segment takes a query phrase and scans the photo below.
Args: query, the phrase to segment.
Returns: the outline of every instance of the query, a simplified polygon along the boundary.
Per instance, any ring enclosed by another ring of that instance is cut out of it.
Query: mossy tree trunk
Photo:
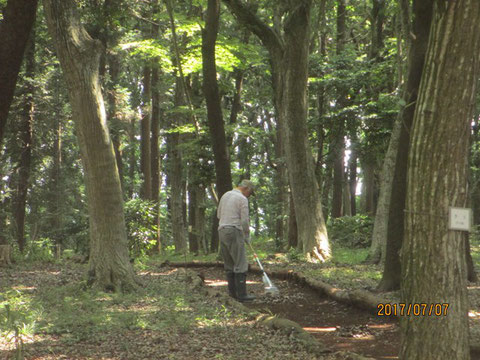
[[[480,20],[480,2],[476,0],[459,0],[450,2],[434,1],[432,22],[422,78],[414,118],[411,137],[411,147],[408,160],[405,236],[401,254],[402,266],[402,302],[408,304],[420,303],[433,304],[448,304],[448,310],[444,310],[445,316],[407,316],[400,318],[403,335],[400,358],[409,360],[424,359],[448,360],[453,359],[470,360],[469,341],[468,300],[466,284],[467,272],[465,257],[466,232],[448,230],[448,207],[466,207],[468,203],[469,140],[479,72],[480,34],[477,28]]]
[[[324,220],[317,181],[315,176],[313,155],[308,141],[307,118],[308,107],[307,100],[307,93],[310,17],[310,12],[312,4],[311,0],[304,0],[279,4],[283,19],[283,28],[281,33],[266,24],[240,0],[224,0],[236,18],[258,37],[269,52],[273,80],[274,100],[276,107],[278,122],[282,128],[289,182],[293,197],[298,229],[298,246],[311,261],[325,261],[331,257],[330,245]]]
[[[107,126],[105,108],[99,82],[99,62],[101,51],[101,43],[91,38],[82,25],[78,16],[75,3],[71,0],[45,0],[44,4],[48,27],[54,41],[67,86],[85,174],[89,214],[90,238],[89,283],[98,288],[108,290],[128,290],[134,288],[136,282],[133,269],[129,261],[126,232],[123,209],[123,202],[120,181],[113,146]]]
[[[413,24],[413,32],[414,36],[409,53],[409,59],[407,81],[403,98],[406,104],[399,115],[402,119],[398,141],[399,146],[396,150],[391,188],[390,205],[388,211],[387,240],[385,250],[385,263],[382,279],[378,288],[386,291],[400,289],[401,264],[399,254],[404,234],[404,216],[407,182],[406,183],[408,155],[410,140],[410,132],[417,101],[418,89],[422,75],[429,35],[433,4],[433,0],[425,0],[423,1],[414,1],[413,6],[414,19]]]

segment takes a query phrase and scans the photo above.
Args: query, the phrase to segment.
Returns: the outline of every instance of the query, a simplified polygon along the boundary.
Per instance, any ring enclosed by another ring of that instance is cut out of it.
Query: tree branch
[[[278,56],[279,52],[283,51],[284,47],[284,42],[280,35],[273,29],[266,24],[253,12],[240,0],[222,0],[224,2],[240,23],[241,23],[257,36],[258,36],[271,55],[272,56]]]

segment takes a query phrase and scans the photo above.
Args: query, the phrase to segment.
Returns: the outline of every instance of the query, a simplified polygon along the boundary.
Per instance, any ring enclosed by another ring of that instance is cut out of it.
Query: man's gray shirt
[[[249,238],[249,216],[248,199],[238,189],[234,189],[227,192],[221,198],[217,211],[217,216],[219,220],[219,230],[227,226],[233,226],[242,231],[246,240]]]

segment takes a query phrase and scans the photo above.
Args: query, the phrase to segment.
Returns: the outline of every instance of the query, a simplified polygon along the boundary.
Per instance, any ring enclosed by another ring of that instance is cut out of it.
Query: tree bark
[[[344,214],[343,207],[343,193],[345,178],[344,160],[345,150],[345,143],[344,139],[345,133],[345,118],[342,113],[335,120],[332,128],[333,134],[333,140],[331,145],[331,149],[333,156],[333,184],[332,207],[331,215],[333,219],[340,217]],[[343,54],[346,42],[346,0],[339,0],[337,4],[336,20],[337,30],[336,54],[339,58]],[[346,105],[346,89],[340,85],[338,91],[337,107],[340,112]]]
[[[107,55],[109,65],[110,87],[107,97],[108,103],[108,118],[110,123],[112,140],[114,148],[115,154],[122,190],[124,189],[124,167],[121,146],[121,127],[120,120],[117,115],[117,92],[115,86],[118,84],[120,71],[120,62],[116,54]]]
[[[291,193],[290,195],[289,208],[290,210],[288,228],[288,248],[297,248],[298,246],[298,231],[295,213],[295,209],[293,199]]]
[[[306,119],[308,110],[307,101],[308,60],[309,48],[309,29],[311,0],[304,0],[288,4],[285,14],[283,28],[283,36],[264,23],[239,0],[223,0],[241,23],[248,27],[255,35],[259,37],[269,52],[273,78],[274,100],[277,112],[278,120],[284,127],[284,139],[287,166],[290,185],[293,196],[298,228],[298,245],[310,261],[324,261],[330,258],[331,252],[324,220],[318,188],[318,184],[315,177],[313,157],[308,139],[308,135]]]
[[[230,157],[228,152],[223,118],[217,79],[215,55],[215,45],[218,31],[220,10],[220,0],[208,0],[208,4],[205,21],[205,27],[202,33],[202,49],[203,91],[205,95],[207,110],[207,117],[214,155],[214,160],[216,172],[216,182],[217,192],[219,199],[226,192],[232,189],[232,179],[230,165]]]
[[[395,205],[389,207],[387,241],[385,255],[385,264],[382,279],[378,288],[385,291],[399,289],[400,284],[401,265],[399,255],[404,235],[404,215],[407,181],[406,183],[408,154],[410,141],[410,132],[416,105],[418,89],[422,75],[430,28],[433,0],[416,0],[413,5],[414,17],[413,29],[415,36],[410,49],[409,68],[406,87],[403,97],[406,105],[399,115],[402,125],[399,140],[399,145],[395,157],[395,167],[392,180],[390,203]]]
[[[25,63],[25,74],[26,82],[24,92],[24,103],[19,137],[21,142],[21,152],[18,170],[18,180],[14,202],[14,212],[17,242],[20,250],[23,253],[25,246],[25,211],[27,195],[28,190],[31,164],[33,140],[34,104],[34,97],[35,87],[34,83],[35,71],[35,33],[33,29],[25,53],[26,60]]]
[[[182,153],[179,146],[182,139],[181,135],[177,130],[167,136],[167,141],[169,165],[170,202],[171,207],[170,212],[171,216],[172,232],[176,252],[181,253],[187,249],[186,232],[184,219],[183,196],[183,189],[182,172],[183,174]],[[185,105],[184,92],[185,91],[181,80],[178,76],[176,80],[175,99],[175,107],[177,107]],[[184,122],[181,114],[176,114],[176,123],[172,122],[172,127],[181,126]]]
[[[366,157],[363,162],[362,166],[364,171],[364,187],[365,207],[365,211],[369,216],[373,216],[375,213],[375,160]]]
[[[159,143],[159,134],[161,118],[160,106],[159,75],[159,69],[156,65],[152,70],[152,106],[151,129],[151,199],[158,203],[160,188],[160,166]]]
[[[141,194],[143,198],[150,200],[152,197],[152,187],[151,182],[152,178],[151,173],[151,144],[150,146],[151,118],[151,67],[147,65],[144,69],[143,90],[143,104],[142,108],[141,131],[141,171],[143,176],[143,180]]]
[[[228,151],[218,86],[217,81],[217,77],[215,55],[215,45],[219,26],[220,4],[220,0],[208,0],[208,5],[205,20],[205,27],[202,33],[202,53],[203,91],[205,96],[207,108],[207,117],[214,155],[217,194],[219,199],[226,192],[232,189],[232,180],[230,164],[230,157]],[[218,248],[218,218],[213,215],[211,247],[211,251],[216,251]]]
[[[388,148],[385,156],[380,179],[380,191],[379,198],[375,214],[375,218],[372,236],[372,241],[367,260],[368,262],[376,264],[380,263],[384,265],[386,248],[388,227],[388,221],[391,195],[392,191],[393,174],[395,167],[396,152],[399,152],[399,139],[402,125],[402,117],[398,116],[396,120],[391,134]]]
[[[448,316],[407,316],[400,319],[403,336],[400,358],[412,360],[419,359],[470,359],[469,346],[468,301],[466,282],[467,273],[465,257],[466,232],[448,230],[448,207],[466,207],[468,202],[468,169],[469,139],[479,71],[480,33],[477,28],[480,17],[480,3],[476,0],[459,0],[452,2],[435,1],[427,53],[414,116],[408,166],[405,232],[405,238],[401,254],[402,266],[402,302],[410,304],[419,302],[429,304],[448,304]]]
[[[4,245],[0,244],[0,267],[3,266],[7,266],[11,264],[11,246],[9,245]]]
[[[6,124],[10,107],[13,97],[18,75],[31,30],[35,21],[38,0],[9,0],[6,5],[3,11],[3,18],[0,24],[0,128],[0,147],[1,147],[4,135],[4,131]]]
[[[84,168],[89,212],[90,236],[89,283],[95,287],[108,290],[129,290],[135,287],[136,282],[133,269],[129,261],[121,187],[112,143],[107,126],[105,108],[101,92],[98,73],[101,50],[100,42],[91,38],[84,28],[76,11],[75,4],[72,0],[45,0],[44,4],[48,27],[57,48],[57,52],[67,85]]]

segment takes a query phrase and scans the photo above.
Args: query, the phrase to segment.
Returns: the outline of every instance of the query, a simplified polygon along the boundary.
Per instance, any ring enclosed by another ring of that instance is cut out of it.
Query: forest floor
[[[252,274],[248,279],[249,290],[257,296],[257,300],[244,306],[228,298],[223,269],[216,267],[206,267],[187,269],[169,266],[156,262],[137,270],[144,287],[131,294],[111,294],[85,289],[86,266],[68,261],[56,263],[17,264],[0,272],[0,359],[183,359],[297,359],[354,360],[367,358],[380,359],[396,359],[400,343],[398,320],[384,317],[337,302],[306,287],[286,280],[272,279],[281,292],[278,297],[265,296],[261,276]],[[296,322],[319,342],[314,346],[297,336],[293,329],[262,326],[258,320],[258,312],[276,315]],[[469,292],[471,308],[470,317],[471,334],[474,342],[480,339],[480,289],[470,283]],[[349,286],[371,290],[372,281],[359,279]],[[357,265],[344,269],[359,274],[362,270]],[[308,272],[308,266],[297,265],[295,269]],[[398,293],[384,294],[387,298],[396,299]],[[472,353],[472,359],[480,359],[479,353]],[[341,283],[346,279],[336,278]]]

